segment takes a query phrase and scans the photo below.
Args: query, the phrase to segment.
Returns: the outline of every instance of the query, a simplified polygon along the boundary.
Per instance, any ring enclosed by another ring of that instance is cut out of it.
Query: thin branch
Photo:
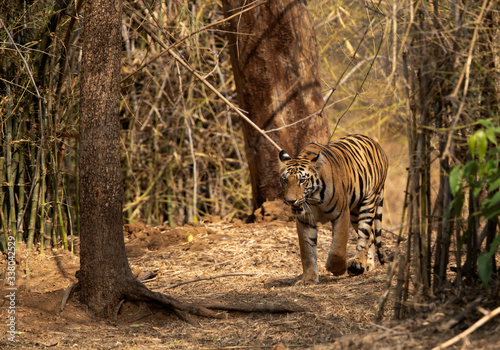
[[[322,108],[319,112],[320,115],[322,115],[324,109],[328,102],[330,98],[337,89],[339,85],[345,81],[343,78],[347,71],[347,70],[352,63],[362,44],[369,30],[375,22],[376,18],[375,16],[370,22],[367,27],[356,48],[349,63],[345,68],[334,87],[332,88],[330,93],[326,99],[324,104]],[[340,121],[350,108],[356,99],[359,92],[364,84],[371,69],[373,65],[374,61],[377,57],[381,47],[382,46],[383,36],[382,37],[381,42],[373,59],[370,66],[369,70],[366,75],[361,85],[348,108],[344,112],[338,119],[333,132],[331,134],[329,139],[330,141],[335,132]],[[351,70],[350,75],[359,64],[359,63]],[[379,5],[381,1],[378,2],[377,9]]]
[[[273,129],[266,130],[265,133],[269,133],[278,131],[292,126],[302,122],[313,117],[313,116],[320,115],[321,117],[321,112],[323,109],[322,107],[322,109],[307,116],[301,119],[289,124]]]
[[[18,54],[21,58],[28,72],[31,81],[36,92],[36,96],[40,99],[42,99],[30,69],[28,63],[20,51],[17,45],[13,39],[8,29],[5,25],[1,17],[0,18],[0,27],[3,27],[9,39],[9,40],[14,47]]]
[[[354,103],[361,91],[366,81],[375,61],[377,58],[383,43],[384,39],[384,35],[382,34],[381,40],[376,52],[371,62],[367,72],[364,77],[364,78],[354,96],[350,104],[349,105],[338,119],[334,129],[331,135],[330,136],[330,141],[333,136],[340,122],[345,115],[349,110]]]
[[[232,103],[225,97],[210,83],[186,62],[180,55],[175,52],[156,35],[145,23],[140,21],[135,15],[131,15],[131,19],[139,25],[150,35],[152,39],[159,43],[171,56],[200,81],[206,86],[215,94],[227,105],[262,135],[277,149],[281,151],[282,148],[260,128],[249,118],[236,106]]]
[[[465,102],[465,98],[468,92],[469,81],[470,73],[470,68],[473,56],[473,51],[478,35],[479,28],[485,11],[487,7],[488,0],[484,0],[481,9],[481,11],[477,20],[472,39],[470,45],[466,63],[462,71],[453,93],[449,96],[448,96],[450,100],[456,100],[458,95],[458,91],[462,82],[465,76],[462,100],[459,106],[458,112],[457,112],[452,121],[452,130],[455,128],[458,119],[462,112]],[[450,158],[451,156],[450,152],[451,144],[451,140],[454,133],[450,132],[448,136],[445,148],[441,156],[442,159]]]
[[[38,103],[38,113],[40,125],[40,151],[39,155],[44,152],[45,140],[45,136],[43,118],[42,104],[43,98],[40,94],[33,76],[27,61],[26,60],[19,49],[18,46],[13,39],[8,29],[5,25],[1,17],[0,18],[0,28],[3,27],[11,43],[14,47],[18,54],[21,58],[27,70],[30,79],[33,86],[35,90]],[[28,201],[29,201],[36,185],[36,181],[33,181],[29,194]],[[40,157],[37,157],[37,172],[40,166]],[[22,216],[24,219],[28,206],[25,206]],[[44,160],[44,157],[41,157],[42,161]],[[19,221],[18,228],[19,228],[20,223]]]
[[[162,52],[154,56],[148,61],[142,65],[134,71],[121,80],[122,83],[155,61],[169,52],[169,50],[173,49],[179,46],[185,41],[191,37],[209,29],[220,25],[242,14],[262,5],[268,1],[264,0],[262,1],[256,1],[255,4],[239,12],[228,17],[203,27],[200,29],[189,34],[178,40],[167,48]]]
[[[432,349],[433,350],[439,350],[444,349],[467,337],[490,320],[497,316],[500,312],[500,306],[487,315],[483,317],[463,332],[447,341]]]

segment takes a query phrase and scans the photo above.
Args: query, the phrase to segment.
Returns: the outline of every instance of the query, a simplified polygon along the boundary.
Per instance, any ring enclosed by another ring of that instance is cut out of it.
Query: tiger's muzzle
[[[292,212],[292,214],[297,215],[298,215],[302,214],[303,210],[304,210],[302,205],[296,200],[288,200],[284,199],[284,203],[287,205],[291,206]]]

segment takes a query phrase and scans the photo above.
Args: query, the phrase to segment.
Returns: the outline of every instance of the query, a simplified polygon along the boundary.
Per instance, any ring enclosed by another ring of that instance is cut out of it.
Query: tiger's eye
[[[288,179],[286,177],[282,176],[281,178],[281,182],[280,180],[282,186],[286,186],[288,183]]]

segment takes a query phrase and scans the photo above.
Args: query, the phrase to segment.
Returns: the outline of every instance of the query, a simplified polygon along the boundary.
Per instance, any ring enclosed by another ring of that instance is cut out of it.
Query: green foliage
[[[482,252],[478,259],[478,273],[484,286],[487,287],[489,283],[493,270],[493,265],[494,257],[496,253],[497,249],[500,244],[500,235],[497,235],[491,245],[489,251]]]
[[[470,135],[468,144],[471,158],[465,165],[457,165],[450,172],[449,177],[450,189],[454,198],[450,205],[450,209],[453,208],[457,217],[461,216],[467,190],[470,196],[478,197],[484,189],[486,192],[486,197],[480,201],[480,207],[477,213],[471,214],[488,219],[496,218],[500,213],[500,146],[498,142],[500,135],[500,126],[496,126],[489,120],[480,120],[479,123],[484,127]],[[491,245],[490,250],[481,254],[478,259],[478,273],[484,285],[487,286],[493,270],[493,258],[500,243],[500,235],[497,236]]]

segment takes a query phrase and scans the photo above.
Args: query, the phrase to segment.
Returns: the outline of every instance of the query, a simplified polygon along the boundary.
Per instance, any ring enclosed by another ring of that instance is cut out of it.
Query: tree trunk
[[[124,285],[134,279],[127,261],[123,237],[122,207],[123,189],[120,159],[119,110],[119,91],[121,48],[121,22],[122,0],[105,1],[101,0],[86,1],[85,8],[82,57],[82,77],[80,111],[80,170],[81,260],[80,280],[81,284],[81,301],[88,306],[91,311],[101,316],[111,316],[123,295]]]
[[[120,32],[122,1],[88,0],[85,6],[80,107],[80,157],[79,161],[81,233],[81,262],[79,279],[81,300],[97,316],[106,317],[117,316],[121,299],[149,302],[174,310],[179,317],[193,325],[198,325],[198,321],[191,314],[218,318],[223,317],[201,305],[183,303],[163,294],[149,290],[133,276],[125,252],[122,212],[123,186],[120,162],[119,99],[121,37]],[[288,306],[265,305],[250,311],[292,312],[298,310]],[[209,305],[215,309],[248,311],[248,305]]]
[[[265,130],[269,130],[289,125],[321,110],[323,103],[319,75],[317,47],[313,24],[304,1],[276,0],[267,2],[230,20],[229,30],[229,47],[239,103],[256,125]],[[249,164],[253,197],[253,206],[256,210],[265,200],[273,200],[279,197],[278,150],[246,122],[243,122],[247,160]],[[311,141],[327,142],[329,137],[327,120],[318,116],[313,116],[290,127],[271,132],[270,136],[291,155],[295,155]],[[223,4],[226,17],[235,14],[232,10],[241,9],[247,2],[243,0],[224,0]]]

